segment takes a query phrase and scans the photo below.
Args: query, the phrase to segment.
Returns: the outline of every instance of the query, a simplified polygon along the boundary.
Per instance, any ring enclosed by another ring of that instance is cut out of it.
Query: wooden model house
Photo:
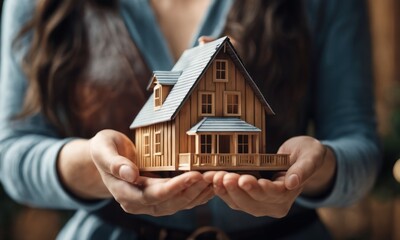
[[[136,165],[143,171],[207,170],[283,170],[289,167],[289,156],[282,154],[266,154],[265,129],[266,114],[274,114],[272,110],[260,91],[248,73],[228,37],[224,37],[214,41],[185,51],[171,71],[155,71],[148,85],[148,89],[153,93],[133,122],[130,127],[135,130],[135,142],[138,156]]]

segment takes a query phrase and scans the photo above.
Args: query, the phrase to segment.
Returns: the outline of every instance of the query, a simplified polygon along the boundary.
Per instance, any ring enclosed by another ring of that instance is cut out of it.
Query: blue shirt
[[[305,207],[316,208],[324,206],[340,206],[347,205],[361,198],[370,190],[376,178],[380,162],[380,157],[375,128],[369,36],[365,2],[361,0],[305,0],[313,44],[313,88],[312,105],[315,124],[315,136],[334,151],[337,161],[337,173],[335,183],[330,193],[323,198],[314,199],[298,198],[297,203]],[[29,44],[30,37],[24,38],[22,46],[17,50],[13,50],[12,43],[19,29],[32,15],[34,0],[5,0],[3,13],[0,100],[0,176],[3,186],[10,196],[18,202],[38,207],[61,209],[74,209],[78,211],[60,233],[59,239],[118,239],[128,237],[134,240],[135,234],[114,226],[109,225],[87,212],[102,207],[107,201],[92,203],[83,202],[73,197],[63,188],[57,175],[56,166],[57,155],[62,147],[69,139],[61,139],[41,113],[22,120],[13,121],[12,117],[20,112],[27,85],[26,78],[21,69],[21,61]],[[172,55],[158,26],[148,0],[122,0],[120,12],[134,42],[142,52],[144,58],[150,69],[170,70],[174,63]],[[256,218],[244,213],[232,210],[216,197],[207,204],[212,213],[213,225],[228,231],[260,226],[272,220],[271,218]],[[197,37],[203,35],[219,37],[225,23],[226,16],[232,4],[232,0],[213,0],[190,47],[196,44]],[[166,226],[182,227],[189,230],[195,228],[196,216],[192,210],[186,210],[171,216],[155,218],[148,216],[140,216]],[[307,129],[301,129],[305,134]]]

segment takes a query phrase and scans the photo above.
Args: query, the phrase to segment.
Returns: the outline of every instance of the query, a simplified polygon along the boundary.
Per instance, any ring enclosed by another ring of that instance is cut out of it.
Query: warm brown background
[[[376,103],[378,116],[379,130],[383,142],[384,160],[385,162],[377,185],[372,193],[360,202],[348,208],[322,209],[319,212],[336,239],[400,239],[400,196],[398,188],[399,183],[395,182],[392,176],[392,164],[400,155],[400,143],[394,154],[388,154],[392,150],[390,145],[393,143],[393,134],[399,135],[400,132],[395,133],[393,127],[393,115],[395,111],[400,111],[399,99],[400,71],[400,0],[368,0],[370,8],[370,15],[373,49],[373,57],[376,93]]]
[[[395,182],[391,172],[392,164],[399,156],[400,149],[393,154],[385,154],[385,162],[381,176],[373,192],[361,201],[347,208],[340,208],[320,209],[319,213],[336,239],[400,239],[400,188],[396,189],[400,184]],[[376,90],[379,131],[383,141],[383,151],[389,151],[390,139],[393,134],[392,115],[395,110],[400,111],[400,106],[398,100],[400,96],[396,91],[400,82],[400,0],[367,0],[370,6],[370,14],[373,46],[374,68]],[[69,214],[45,210],[32,209],[20,206],[10,201],[0,189],[0,239],[54,239],[60,227]]]

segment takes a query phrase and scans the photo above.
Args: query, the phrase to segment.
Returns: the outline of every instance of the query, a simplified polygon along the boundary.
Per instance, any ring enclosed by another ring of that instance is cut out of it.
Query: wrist
[[[60,180],[66,191],[78,198],[85,200],[90,200],[102,198],[106,198],[111,196],[101,179],[100,175],[91,158],[90,151],[89,141],[84,139],[76,139],[64,145],[59,154],[57,164],[57,169]]]

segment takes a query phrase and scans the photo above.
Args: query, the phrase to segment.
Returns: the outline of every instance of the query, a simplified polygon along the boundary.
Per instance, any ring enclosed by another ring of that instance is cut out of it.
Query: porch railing
[[[206,167],[218,167],[251,166],[271,167],[288,166],[289,164],[289,156],[285,154],[199,154],[185,153],[179,155],[179,166],[183,166],[188,165]]]

